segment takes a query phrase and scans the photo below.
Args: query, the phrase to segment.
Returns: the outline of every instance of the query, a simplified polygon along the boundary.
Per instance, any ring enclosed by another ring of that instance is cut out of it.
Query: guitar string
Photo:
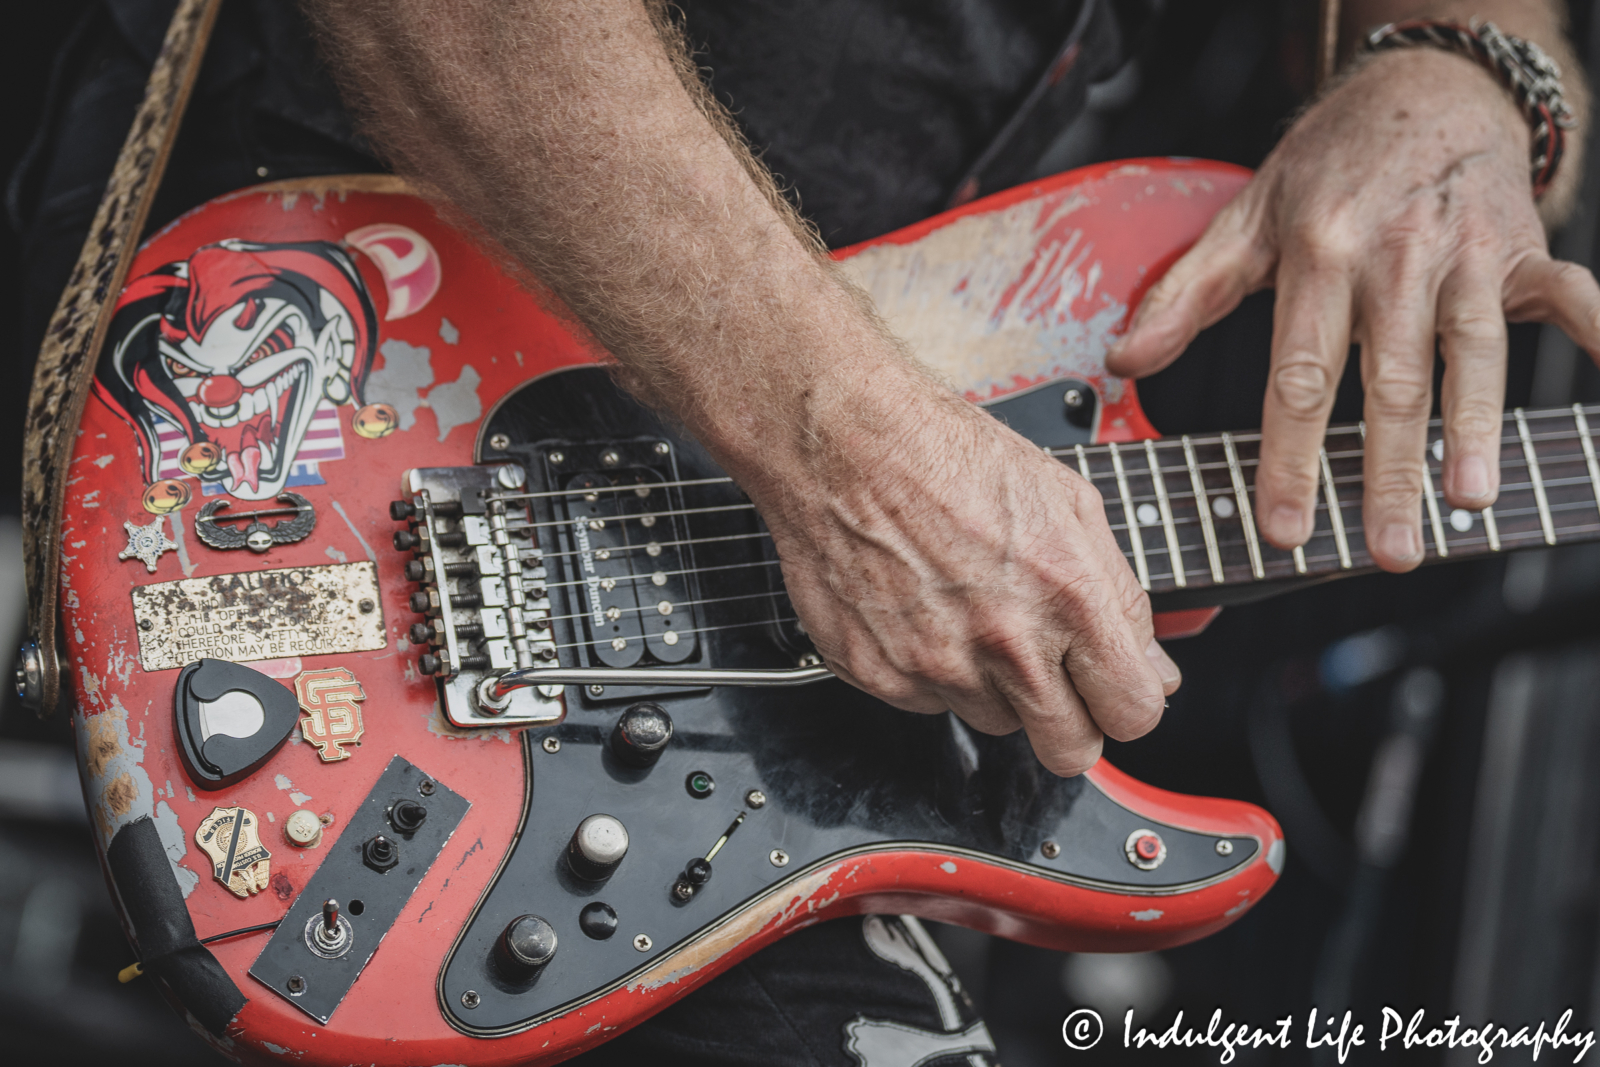
[[[600,520],[621,523],[636,521],[649,528],[642,520],[712,513],[756,510],[753,503],[694,508],[665,509],[649,512],[600,516]],[[597,518],[576,516],[569,519],[523,523],[507,523],[508,531],[533,530],[592,524]],[[1164,483],[1170,476],[1188,474],[1189,466],[1138,469],[1130,465],[1125,473],[1129,479],[1161,477]],[[1584,463],[1586,458],[1580,453],[1541,457],[1540,467]],[[1567,478],[1543,478],[1546,487],[1589,484],[1590,478],[1586,474]],[[1167,496],[1170,501],[1198,500],[1195,493],[1168,486]],[[1337,475],[1333,480],[1336,486],[1361,484],[1365,481],[1362,474]],[[1531,488],[1531,481],[1502,483],[1499,491],[1509,494]],[[1519,467],[1527,468],[1526,458],[1511,456],[1502,465],[1502,471],[1513,472]],[[1129,495],[1134,504],[1157,502],[1158,496],[1153,492]],[[1198,470],[1226,470],[1226,463],[1196,463]],[[1091,480],[1114,480],[1115,471],[1091,472]],[[1329,453],[1330,461],[1361,456],[1359,452]],[[1240,458],[1241,467],[1259,466],[1259,460]],[[1234,496],[1230,487],[1207,496]],[[1179,525],[1199,520],[1173,517]],[[1112,530],[1127,529],[1126,524],[1110,523]],[[1434,498],[1444,501],[1444,491],[1435,489]],[[1313,506],[1318,511],[1326,510],[1326,504],[1319,502]],[[1140,522],[1141,528],[1155,524]]]
[[[644,544],[607,545],[589,551],[605,550],[612,556],[631,556],[641,549],[648,551],[652,545],[659,549],[688,547],[701,544],[758,538],[770,538],[770,533],[757,531],[750,533],[649,542]],[[1544,478],[1546,488],[1587,484],[1588,478],[1575,476],[1567,479]],[[509,531],[551,526],[563,526],[589,520],[575,519],[558,523],[522,524],[508,524]],[[584,550],[575,549],[556,552],[543,552],[538,558],[547,560],[569,558],[582,555]],[[1530,491],[1533,482],[1503,483],[1501,494],[1513,494]],[[681,512],[669,510],[663,512],[634,515],[610,516],[620,525],[629,520],[638,520],[648,514],[664,516]],[[1191,526],[1199,523],[1198,517],[1174,515],[1174,526]],[[1336,485],[1359,484],[1362,480],[1361,475],[1345,475],[1334,479]],[[1199,501],[1193,493],[1169,492],[1169,499],[1175,501]],[[1130,525],[1126,515],[1122,522],[1107,522],[1113,533],[1127,531]],[[1517,513],[1516,509],[1497,504],[1496,514],[1509,517]],[[1147,555],[1166,553],[1166,547],[1153,545],[1145,550]],[[1567,460],[1551,457],[1541,463],[1577,462],[1581,457],[1574,456]],[[1521,464],[1511,461],[1503,465],[1511,471],[1527,466],[1525,459]],[[725,510],[754,510],[754,505],[730,505]],[[1314,512],[1326,512],[1327,506],[1323,501],[1313,505]],[[1218,543],[1220,548],[1244,543],[1242,539]],[[1147,503],[1156,499],[1152,495],[1133,498],[1138,501]],[[1240,458],[1241,466],[1254,465],[1256,461]],[[1130,471],[1130,475],[1148,477],[1148,472]],[[1224,496],[1231,497],[1233,493],[1219,492],[1210,499]],[[1444,495],[1436,489],[1433,497],[1442,500]],[[1351,506],[1340,503],[1341,510]],[[1588,502],[1582,502],[1582,506],[1593,506]],[[1331,531],[1319,536],[1331,536]],[[1140,523],[1141,528],[1152,524]]]
[[[541,499],[577,495],[588,492],[626,492],[642,487],[655,488],[679,488],[718,484],[731,484],[734,480],[728,476],[592,487],[588,489],[496,494],[495,498],[508,501]],[[1572,407],[1523,411],[1528,420],[1573,417]],[[1344,424],[1330,427],[1325,431],[1325,438],[1362,433],[1361,424]],[[1189,435],[1190,445],[1200,447],[1221,446],[1221,434]],[[1576,430],[1535,435],[1535,439],[1581,439],[1581,434]],[[1260,441],[1260,431],[1230,433],[1235,444]],[[1158,451],[1163,448],[1181,448],[1181,438],[1164,437],[1152,439]],[[1053,456],[1075,455],[1075,448],[1049,449]],[[1105,444],[1084,445],[1086,450],[1096,450],[1095,455],[1104,455]],[[1600,405],[1583,407],[1586,415],[1600,415]],[[1520,436],[1501,437],[1502,445],[1520,443]],[[1429,430],[1442,428],[1442,420],[1432,418],[1427,425]],[[1505,413],[1502,424],[1514,424],[1514,413]]]
[[[734,623],[673,630],[680,635],[717,632],[800,621],[793,616],[774,619],[753,619]],[[751,594],[676,602],[674,608],[711,605],[743,600],[775,600],[788,594],[785,590],[777,590]],[[592,640],[540,646],[556,651],[602,643],[608,640],[602,635]],[[1502,542],[1523,539],[1543,539],[1540,530],[1501,533]],[[572,621],[588,617],[588,612],[570,615],[547,617],[543,622]],[[1318,564],[1337,560],[1337,555],[1308,555],[1307,564]],[[618,609],[624,612],[645,613],[658,607],[641,605],[637,607]],[[1458,541],[1460,547],[1486,541],[1486,538],[1476,537]],[[1150,575],[1153,582],[1173,578],[1171,572]],[[1589,523],[1578,529],[1600,531],[1600,523]],[[1358,535],[1363,532],[1360,524],[1349,527],[1349,534]],[[1588,502],[1574,502],[1564,507],[1593,507]],[[1525,514],[1533,514],[1537,509],[1516,509]],[[638,635],[638,639],[647,641],[650,635]],[[1288,564],[1288,559],[1271,562]],[[1231,543],[1236,546],[1243,544],[1242,540]],[[1236,569],[1245,570],[1245,565],[1239,564]]]
[[[781,618],[766,620],[739,622],[734,624],[702,627],[672,631],[680,635],[711,633],[759,626],[776,625],[800,621],[797,617],[788,616]],[[603,637],[597,640],[589,640],[552,645],[540,645],[542,649],[558,651],[606,643],[607,638]]]
[[[590,552],[605,550],[608,558],[632,559],[641,548],[647,553],[652,546],[658,549],[687,547],[712,543],[765,538],[770,539],[772,534],[762,531],[751,533],[705,537],[690,537],[667,541],[605,546]],[[1502,504],[1496,504],[1496,518],[1507,520],[1537,513],[1536,508],[1515,508]],[[583,550],[541,553],[537,560],[566,559],[583,555]],[[1591,501],[1576,501],[1563,505],[1550,504],[1551,512],[1595,507]],[[1514,483],[1501,488],[1502,495],[1526,492],[1531,489],[1531,483]],[[1240,537],[1217,541],[1219,551],[1245,545],[1248,539]],[[1174,526],[1188,527],[1199,523],[1198,517],[1174,516]],[[1146,557],[1168,553],[1166,546],[1153,545],[1145,549]],[[1128,531],[1127,520],[1117,523],[1107,522],[1113,534]],[[1468,541],[1446,535],[1447,544],[1468,547]],[[1361,531],[1359,524],[1346,523],[1347,537]],[[1332,536],[1331,530],[1324,532],[1314,531],[1308,541]],[[1198,567],[1192,571],[1185,566],[1185,575],[1207,573],[1206,568]],[[1586,480],[1576,478],[1559,480],[1568,484],[1581,484]],[[1326,505],[1319,503],[1313,507],[1316,512],[1326,511]],[[1576,531],[1570,528],[1563,528],[1569,535]],[[1342,512],[1351,505],[1340,504]],[[1350,481],[1359,481],[1358,476],[1350,476]],[[1443,494],[1436,491],[1433,496],[1440,498]],[[1546,479],[1547,488],[1554,483]],[[1502,540],[1506,539],[1508,533],[1502,533]],[[1192,494],[1182,499],[1193,499]]]
[[[786,590],[769,590],[758,593],[740,594],[721,597],[680,601],[662,600],[670,605],[674,611],[680,608],[715,605],[729,602],[763,598],[770,599],[788,595]],[[592,612],[585,611],[559,616],[546,616],[536,621],[543,622],[573,621],[592,617]],[[615,606],[621,614],[659,612],[658,604],[641,605],[634,607]],[[606,619],[615,623],[616,619]],[[662,617],[670,618],[670,614]]]
[[[653,513],[642,513],[637,515],[611,516],[620,522],[629,519],[641,519],[647,516],[658,517],[751,509],[754,505],[728,505],[715,507],[674,509]],[[499,499],[531,499],[537,496],[582,496],[597,489],[635,489],[639,486],[624,485],[612,487],[590,487],[586,489],[568,490],[538,494],[509,494]],[[684,547],[695,544],[769,536],[759,533],[710,538],[687,538],[666,542],[655,542],[662,547]],[[1159,464],[1153,470],[1148,467],[1143,471],[1133,470],[1131,475],[1152,478],[1159,473],[1164,477],[1173,473],[1188,473],[1189,464],[1176,468],[1169,468]],[[1568,479],[1545,479],[1547,487],[1583,484],[1587,480],[1579,476]],[[1497,512],[1502,518],[1511,519],[1521,514],[1533,514],[1534,509],[1520,509],[1508,508],[1502,505]],[[683,481],[683,485],[725,484],[732,480],[725,478],[708,478]],[[1451,537],[1447,536],[1447,542],[1462,548],[1470,547],[1482,538]],[[1574,456],[1546,457],[1542,463],[1552,465],[1564,462],[1579,462],[1583,457]],[[1532,487],[1530,483],[1510,483],[1502,486],[1502,493],[1515,493]],[[554,523],[520,524],[514,529],[541,528],[551,526],[561,526],[579,519]],[[1548,439],[1578,439],[1580,434],[1563,432],[1554,434],[1542,434],[1537,436]],[[1185,526],[1198,524],[1198,517],[1174,516],[1174,524]],[[1121,523],[1107,523],[1113,531],[1127,532],[1132,524],[1125,515],[1125,521]],[[644,547],[648,550],[648,545],[642,546],[627,545],[623,546],[606,546],[631,556],[638,547]],[[1194,493],[1172,492],[1168,495],[1174,500],[1198,500]],[[1535,413],[1532,417],[1558,417],[1571,412],[1558,409],[1549,412]],[[1146,554],[1158,556],[1170,552],[1165,546],[1152,545]],[[1351,475],[1334,479],[1335,485],[1361,481],[1359,476]],[[1238,546],[1244,541],[1231,539],[1218,544],[1219,550]],[[1331,529],[1325,533],[1318,533],[1314,530],[1307,543],[1317,539],[1331,536]],[[544,558],[578,555],[582,553],[574,551],[561,553],[552,553]],[[709,570],[714,568],[688,568],[676,573],[686,574]],[[1502,466],[1513,469],[1520,465],[1512,457]],[[1241,465],[1256,465],[1260,460],[1243,459]],[[1589,507],[1588,502],[1575,502],[1570,508]],[[775,561],[757,561],[750,564],[740,564],[732,566],[751,566]],[[1329,434],[1351,432],[1344,428],[1335,428]],[[1137,498],[1140,502],[1149,502],[1154,496],[1141,496]],[[1524,535],[1508,530],[1507,537],[1516,538]],[[1091,472],[1092,477],[1107,477],[1107,472],[1097,473]],[[1326,510],[1325,505],[1318,503],[1313,510],[1320,511]],[[1361,452],[1350,452],[1341,454],[1351,457],[1358,456]],[[1178,443],[1170,441],[1157,443],[1158,447]],[[1570,536],[1575,530],[1569,526],[1563,531]],[[637,582],[639,575],[622,576]],[[665,483],[651,483],[650,487],[665,487]],[[1196,568],[1194,573],[1203,574],[1205,568]],[[1558,506],[1552,510],[1569,510],[1569,508]],[[1435,496],[1442,499],[1443,494],[1436,491]],[[1191,573],[1189,568],[1184,567],[1185,575]],[[1259,435],[1239,435],[1246,438]],[[1346,532],[1360,532],[1358,528]],[[1502,444],[1510,443],[1503,437]],[[1153,524],[1140,522],[1141,526]],[[1221,466],[1205,464],[1199,466]],[[1180,553],[1184,546],[1179,545]],[[1458,534],[1464,531],[1452,531]]]
[[[672,630],[679,635],[710,633],[799,622],[793,615],[780,618],[746,620],[733,623]],[[676,603],[673,607],[704,606],[739,600],[773,600],[788,595],[782,590]],[[607,638],[603,634],[595,639],[551,645],[541,643],[539,647],[557,652],[570,649],[606,643]],[[1537,529],[1512,533],[1501,533],[1502,543],[1521,538],[1542,539],[1542,534]],[[1307,555],[1307,564],[1337,561],[1337,555]],[[589,613],[549,617],[544,622],[573,621],[587,617]],[[1153,582],[1173,578],[1171,573],[1150,575]],[[1600,531],[1600,523],[1584,524],[1580,529]],[[620,610],[642,612],[657,609],[645,607]],[[1487,540],[1483,538],[1474,538],[1462,543],[1463,547],[1467,544]],[[1355,526],[1349,531],[1354,534],[1362,533],[1360,526]],[[638,640],[647,641],[651,635],[637,635]],[[1241,564],[1236,569],[1247,569],[1247,565]],[[1289,563],[1288,559],[1274,562]]]

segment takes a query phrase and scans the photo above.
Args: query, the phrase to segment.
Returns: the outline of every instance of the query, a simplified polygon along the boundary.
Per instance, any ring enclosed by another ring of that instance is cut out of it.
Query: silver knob
[[[622,861],[628,849],[629,839],[625,826],[618,819],[607,814],[593,814],[581,821],[568,846],[568,862],[574,874],[581,879],[588,881],[599,881],[609,876]]]

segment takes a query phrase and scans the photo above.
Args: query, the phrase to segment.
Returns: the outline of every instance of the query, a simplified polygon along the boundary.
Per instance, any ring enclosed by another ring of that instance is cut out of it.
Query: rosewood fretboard
[[[1363,426],[1357,424],[1330,428],[1322,451],[1314,533],[1301,550],[1282,551],[1261,540],[1254,524],[1254,480],[1260,433],[1203,435],[1055,450],[1054,454],[1083,473],[1101,491],[1114,534],[1144,588],[1159,596],[1163,608],[1226,601],[1218,587],[1243,587],[1324,577],[1375,569],[1366,549],[1361,504],[1363,485]],[[1442,430],[1437,419],[1429,424],[1422,520],[1426,562],[1600,538],[1600,470],[1590,425],[1600,426],[1600,407],[1510,411],[1503,420],[1501,458],[1502,484],[1496,505],[1480,512],[1452,509],[1444,500],[1441,486]]]

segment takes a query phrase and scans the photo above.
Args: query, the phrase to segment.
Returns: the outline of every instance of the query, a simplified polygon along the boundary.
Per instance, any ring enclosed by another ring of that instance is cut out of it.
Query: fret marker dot
[[[1444,447],[1442,438],[1435,441],[1431,447],[1432,454],[1435,460],[1441,462],[1443,461]]]
[[[1232,518],[1236,511],[1235,503],[1232,497],[1227,495],[1220,495],[1212,499],[1211,507],[1215,516],[1224,519]]]
[[[1471,513],[1463,509],[1455,509],[1450,512],[1449,523],[1456,532],[1467,532],[1472,528],[1474,519]]]
[[[1141,526],[1154,526],[1160,521],[1159,511],[1154,504],[1145,503],[1140,505],[1136,510],[1136,517]]]

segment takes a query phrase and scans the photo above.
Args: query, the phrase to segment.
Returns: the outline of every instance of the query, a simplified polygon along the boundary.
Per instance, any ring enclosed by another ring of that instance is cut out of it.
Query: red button
[[[1142,859],[1146,861],[1154,860],[1160,854],[1161,844],[1160,839],[1153,835],[1143,835],[1135,843],[1135,852]]]
[[[242,384],[233,376],[209,376],[201,382],[197,394],[202,404],[215,409],[230,407],[238,402],[244,390]]]

